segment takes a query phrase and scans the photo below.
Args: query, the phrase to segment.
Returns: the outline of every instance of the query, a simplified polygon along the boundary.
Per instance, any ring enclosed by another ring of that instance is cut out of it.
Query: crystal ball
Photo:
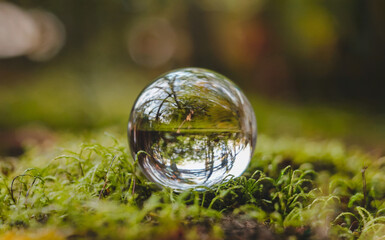
[[[240,176],[247,168],[254,151],[257,135],[255,115],[250,103],[240,89],[226,77],[213,71],[199,68],[184,68],[171,71],[159,77],[145,88],[138,97],[132,109],[128,125],[128,136],[131,154],[137,162],[145,176],[151,181],[159,185],[172,188],[177,191],[181,191],[192,188],[201,190],[231,178]]]

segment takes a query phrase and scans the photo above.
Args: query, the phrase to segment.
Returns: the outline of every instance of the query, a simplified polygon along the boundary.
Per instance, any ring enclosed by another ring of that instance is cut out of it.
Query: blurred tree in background
[[[9,82],[9,78],[16,79],[19,71],[29,71],[63,62],[80,71],[91,71],[95,64],[116,64],[139,69],[139,71],[152,71],[154,76],[162,71],[185,66],[196,66],[210,68],[229,76],[249,91],[275,97],[301,100],[332,100],[352,102],[383,109],[385,98],[381,84],[384,80],[385,46],[385,4],[381,1],[346,0],[340,1],[325,0],[309,1],[304,0],[292,1],[250,1],[246,0],[206,1],[176,1],[170,0],[160,1],[150,0],[136,1],[130,0],[94,2],[89,0],[75,1],[18,0],[11,2],[24,9],[41,8],[51,12],[61,20],[66,29],[67,41],[60,54],[49,62],[35,63],[23,58],[5,59],[0,60],[1,83]]]
[[[186,1],[164,0],[117,0],[98,2],[87,0],[24,0],[0,1],[0,130],[6,131],[30,124],[63,128],[82,129],[126,123],[132,103],[143,87],[160,74],[175,68],[191,66],[208,68],[224,74],[238,84],[249,95],[256,110],[258,123],[262,130],[271,133],[294,133],[298,135],[320,133],[315,130],[314,123],[323,131],[333,132],[332,136],[350,135],[353,131],[358,139],[366,131],[380,136],[385,130],[378,130],[377,116],[383,119],[385,98],[383,82],[385,78],[385,3],[379,0],[317,0],[313,1],[215,0]],[[355,112],[355,117],[344,112],[333,111],[330,107]],[[305,111],[295,111],[294,105],[305,106]],[[1,139],[10,138],[6,133]],[[375,116],[366,118],[367,113]]]

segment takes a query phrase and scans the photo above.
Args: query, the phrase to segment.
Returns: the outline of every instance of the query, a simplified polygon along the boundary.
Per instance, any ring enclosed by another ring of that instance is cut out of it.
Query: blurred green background
[[[19,155],[24,142],[31,139],[38,142],[53,142],[59,131],[81,132],[118,125],[118,131],[125,132],[131,107],[141,89],[159,75],[172,69],[190,66],[209,68],[227,76],[242,88],[251,101],[256,113],[259,132],[271,135],[288,135],[313,138],[337,138],[353,145],[358,144],[379,152],[385,142],[385,28],[385,2],[380,0],[313,0],[274,1],[258,0],[189,0],[185,1],[165,0],[118,0],[102,1],[80,0],[21,0],[17,1],[0,1],[0,155]]]

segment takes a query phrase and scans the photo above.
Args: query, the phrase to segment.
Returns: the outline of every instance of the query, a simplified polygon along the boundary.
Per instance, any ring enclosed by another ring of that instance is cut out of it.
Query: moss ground
[[[4,239],[18,238],[23,239],[51,238],[74,239],[163,239],[252,239],[256,237],[267,239],[279,239],[291,236],[300,239],[369,239],[380,238],[385,235],[385,158],[376,158],[358,149],[348,148],[338,141],[316,141],[303,138],[285,137],[275,138],[260,134],[257,150],[247,171],[242,177],[227,181],[203,192],[190,191],[175,193],[170,189],[159,189],[143,177],[136,167],[135,161],[128,155],[125,136],[110,128],[108,133],[96,130],[82,136],[63,132],[53,147],[43,147],[31,144],[20,158],[3,158],[0,162],[0,236]]]

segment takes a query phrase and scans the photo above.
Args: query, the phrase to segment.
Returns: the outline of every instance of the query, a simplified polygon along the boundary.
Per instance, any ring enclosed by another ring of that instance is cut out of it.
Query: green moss
[[[193,239],[207,237],[219,239],[234,234],[226,221],[247,221],[246,227],[251,222],[269,230],[273,236],[295,236],[303,239],[320,238],[324,235],[333,238],[354,239],[360,237],[364,239],[383,235],[385,218],[384,159],[377,159],[356,149],[350,149],[337,141],[315,141],[288,137],[274,138],[264,135],[259,136],[258,147],[247,172],[241,177],[224,182],[204,192],[189,191],[176,193],[169,189],[160,189],[143,177],[136,167],[135,163],[128,154],[125,137],[117,134],[117,138],[96,131],[81,139],[76,135],[63,133],[56,144],[66,149],[30,147],[24,155],[17,159],[0,159],[0,232],[5,236],[16,234],[38,233],[43,229],[51,229],[59,236],[82,239],[133,239],[174,238],[183,237]],[[251,232],[262,231],[252,227]],[[364,193],[363,175],[366,181]]]

